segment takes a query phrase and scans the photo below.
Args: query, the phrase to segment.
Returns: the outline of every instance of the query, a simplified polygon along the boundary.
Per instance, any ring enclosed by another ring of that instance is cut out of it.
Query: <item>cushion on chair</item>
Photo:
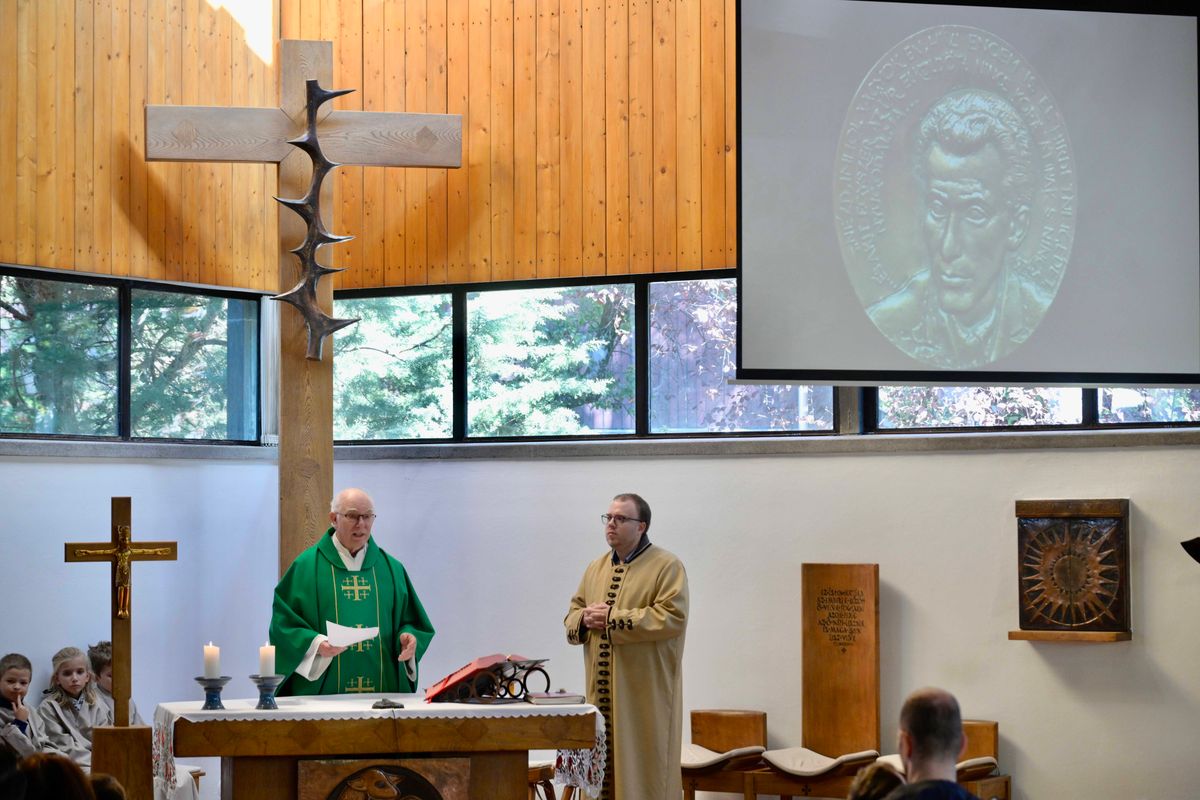
[[[737,748],[720,753],[713,751],[693,743],[687,743],[683,745],[681,757],[681,766],[686,769],[697,769],[715,766],[738,757],[759,755],[763,753],[765,748],[758,746],[750,746]]]
[[[974,758],[967,759],[956,764],[956,776],[958,781],[976,780],[991,774],[998,766],[997,758],[989,756],[982,756]]]
[[[777,750],[766,751],[763,756],[771,765],[784,772],[801,777],[813,777],[830,773],[847,764],[872,761],[878,758],[878,752],[873,750],[862,751],[833,758],[802,747],[796,747]]]
[[[998,762],[993,756],[980,756],[956,763],[956,776],[958,781],[973,780],[989,775],[997,768]],[[905,773],[900,754],[890,754],[878,757],[877,761],[884,763],[903,776]]]

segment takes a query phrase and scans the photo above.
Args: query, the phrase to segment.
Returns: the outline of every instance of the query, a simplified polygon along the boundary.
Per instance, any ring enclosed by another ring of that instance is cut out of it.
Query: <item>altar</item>
[[[321,779],[333,786],[352,785],[352,776],[369,773],[383,777],[412,773],[436,786],[440,780],[451,788],[434,794],[443,800],[526,800],[529,749],[589,750],[604,738],[597,733],[603,719],[593,705],[564,705],[427,703],[417,695],[392,695],[404,708],[376,709],[371,707],[382,695],[358,694],[329,696],[278,698],[278,710],[255,710],[256,699],[224,700],[225,710],[204,711],[200,700],[159,705],[154,715],[154,764],[156,783],[174,784],[174,757],[220,757],[222,800],[288,800],[341,797],[339,792],[314,789]]]

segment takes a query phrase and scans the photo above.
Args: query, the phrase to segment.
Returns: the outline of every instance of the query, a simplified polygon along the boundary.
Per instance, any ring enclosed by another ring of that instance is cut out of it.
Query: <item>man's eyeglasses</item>
[[[599,517],[606,526],[608,523],[612,522],[619,526],[629,521],[638,522],[644,521],[640,519],[627,517],[622,515],[603,514]]]
[[[341,516],[352,522],[352,524],[356,524],[361,520],[369,524],[373,522],[377,516],[375,513],[360,514],[356,512],[344,513],[339,512],[340,516]]]

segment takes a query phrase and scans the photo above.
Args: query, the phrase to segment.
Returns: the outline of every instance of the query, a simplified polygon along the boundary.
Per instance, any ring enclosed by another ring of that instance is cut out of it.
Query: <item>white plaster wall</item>
[[[549,658],[555,687],[581,688],[583,665],[561,635],[561,618],[584,564],[604,549],[598,516],[616,491],[639,491],[656,509],[651,538],[682,556],[690,571],[692,608],[685,662],[685,706],[766,709],[772,746],[800,743],[799,572],[803,561],[878,561],[881,580],[883,749],[890,752],[899,704],[909,690],[930,683],[956,692],[967,715],[1000,720],[1002,769],[1014,776],[1015,798],[1195,800],[1200,784],[1200,569],[1177,544],[1200,533],[1200,449],[1179,447],[1041,451],[646,459],[609,458],[517,461],[341,461],[336,466],[337,486],[362,485],[376,495],[378,541],[407,564],[438,633],[421,667],[423,687],[477,655],[500,651]],[[62,541],[105,538],[110,494],[133,495],[135,537],[179,539],[181,562],[135,566],[134,696],[146,714],[159,700],[195,697],[202,642],[218,641],[233,693],[246,697],[266,627],[275,572],[275,466],[261,463],[38,460],[0,458],[0,485],[8,518],[1,535],[5,576],[18,612],[4,620],[0,650],[20,649],[35,659],[39,685],[57,646],[98,640],[107,626],[106,573],[100,566],[62,565]],[[1014,499],[1128,497],[1132,502],[1133,642],[1099,645],[1009,642],[1006,632],[1017,627]],[[216,788],[216,767],[206,777],[206,796]]]
[[[133,697],[143,718],[151,725],[157,702],[204,697],[193,678],[203,673],[202,645],[210,640],[221,645],[223,672],[236,678],[226,689],[241,698],[253,694],[248,675],[257,672],[257,647],[266,639],[274,579],[278,570],[277,469],[274,463],[189,460],[48,459],[0,457],[0,505],[5,511],[0,530],[0,574],[8,600],[0,624],[0,651],[25,653],[35,665],[31,697],[47,686],[52,655],[67,644],[83,649],[110,634],[110,569],[102,564],[64,564],[64,542],[105,541],[110,537],[110,496],[131,496],[134,540],[177,540],[180,559],[174,562],[136,562],[133,567]],[[202,783],[205,798],[218,798],[219,762],[215,759],[190,760],[208,771]]]

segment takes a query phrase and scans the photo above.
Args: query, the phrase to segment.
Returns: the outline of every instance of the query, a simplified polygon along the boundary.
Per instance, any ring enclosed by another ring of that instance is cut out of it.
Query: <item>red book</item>
[[[426,690],[426,702],[446,702],[463,701],[489,694],[495,695],[501,687],[499,683],[531,667],[544,663],[545,659],[530,659],[514,654],[491,654],[476,659],[445,677]]]

